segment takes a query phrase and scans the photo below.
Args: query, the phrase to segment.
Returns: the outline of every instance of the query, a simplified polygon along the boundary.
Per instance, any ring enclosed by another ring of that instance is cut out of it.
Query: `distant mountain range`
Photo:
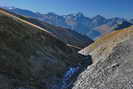
[[[27,10],[24,10],[16,8],[8,8],[6,7],[7,10],[14,13],[15,12],[17,16],[19,12],[19,17],[26,20],[27,21],[32,23],[38,26],[43,28],[49,32],[53,35],[58,39],[65,43],[66,44],[77,49],[77,48],[79,49],[83,48],[87,46],[94,41],[88,37],[77,32],[66,28],[61,28],[63,27],[56,26],[52,24],[47,23],[47,21],[41,21],[37,19],[38,16],[39,19],[39,16],[37,15],[38,14]]]
[[[130,22],[133,23],[133,19],[131,19]]]
[[[87,35],[89,37],[93,39],[97,39],[95,38],[102,36],[104,34],[109,33],[107,32],[112,32],[114,27],[116,27],[114,26],[128,20],[122,18],[116,17],[108,19],[100,15],[94,16],[96,17],[91,18],[84,16],[84,14],[80,12],[76,14],[61,15],[58,15],[54,13],[50,13],[44,14],[36,12],[31,12],[33,11],[18,8],[10,7],[3,7],[6,9],[12,12],[14,12],[18,14],[30,17],[35,18],[42,21],[46,22],[50,24],[52,24],[56,26],[60,26],[65,28],[72,29],[72,30],[77,32],[83,35]],[[127,22],[133,23],[133,20],[129,21]]]
[[[114,30],[118,30],[123,29],[132,25],[133,25],[132,22],[125,21],[119,24],[117,24],[114,26]]]

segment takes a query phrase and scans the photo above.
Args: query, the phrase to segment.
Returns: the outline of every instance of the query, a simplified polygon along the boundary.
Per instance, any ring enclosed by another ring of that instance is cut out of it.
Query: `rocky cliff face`
[[[74,85],[73,89],[132,89],[133,87],[133,78],[132,80],[133,74],[133,26],[130,27],[123,30],[114,32],[110,34],[108,34],[101,38],[96,41],[95,43],[90,46],[86,48],[79,52],[86,55],[91,54],[93,60],[93,64],[87,68],[84,72],[81,73]]]
[[[59,80],[63,78],[64,73],[69,67],[73,66],[82,61],[83,57],[75,52],[69,47],[64,44],[64,43],[57,39],[44,29],[24,20],[13,15],[7,12],[2,9],[0,9],[0,89],[51,89],[58,89],[58,86],[55,86],[61,81]]]

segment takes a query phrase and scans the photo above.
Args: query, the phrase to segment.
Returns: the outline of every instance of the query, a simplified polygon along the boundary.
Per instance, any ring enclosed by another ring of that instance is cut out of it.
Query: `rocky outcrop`
[[[60,79],[62,79],[65,72],[67,70],[72,66],[73,66],[81,62],[83,58],[81,55],[79,55],[64,43],[57,39],[44,29],[35,25],[9,13],[2,9],[0,9],[0,89],[51,89],[58,89],[58,86],[56,86],[60,81]]]
[[[80,75],[75,83],[74,87],[71,89],[132,89],[133,87],[133,65],[133,26],[130,27],[123,30],[114,32],[110,34],[108,34],[101,38],[96,41],[95,43],[90,46],[86,48],[79,52],[86,55],[90,54],[92,55],[93,63],[90,67],[89,65],[88,68],[83,72]]]

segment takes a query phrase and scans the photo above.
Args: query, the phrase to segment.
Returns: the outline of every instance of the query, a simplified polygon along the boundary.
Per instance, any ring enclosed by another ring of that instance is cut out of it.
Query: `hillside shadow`
[[[77,80],[79,76],[83,71],[87,69],[88,66],[92,64],[92,58],[89,54],[89,56],[84,56],[82,55],[84,59],[81,63],[70,68],[66,73],[64,77],[64,85],[62,85],[61,89],[72,89],[74,85],[74,84]]]

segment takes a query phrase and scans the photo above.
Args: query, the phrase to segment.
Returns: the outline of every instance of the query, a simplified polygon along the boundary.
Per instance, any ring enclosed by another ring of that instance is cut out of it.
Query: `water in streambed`
[[[63,80],[62,78],[62,83],[60,89],[72,89],[70,88],[74,85],[73,84],[80,73],[86,69],[88,65],[92,64],[92,61],[90,56],[86,56],[84,60],[83,59],[82,63],[78,64],[77,65],[72,67],[68,69],[69,70],[65,72],[67,73],[64,74]]]
[[[81,72],[85,70],[88,66],[89,65],[93,64],[92,63],[91,57],[90,56],[86,56],[84,60],[80,63],[76,65],[69,68],[64,74],[64,75],[62,79],[57,79],[59,78],[55,79],[55,80],[59,81],[55,84],[53,85],[52,83],[51,86],[47,89],[71,89],[73,87],[73,83],[74,83]],[[15,88],[18,89],[34,89],[32,88]],[[44,86],[43,83],[42,86]],[[43,89],[42,87],[41,89]]]

